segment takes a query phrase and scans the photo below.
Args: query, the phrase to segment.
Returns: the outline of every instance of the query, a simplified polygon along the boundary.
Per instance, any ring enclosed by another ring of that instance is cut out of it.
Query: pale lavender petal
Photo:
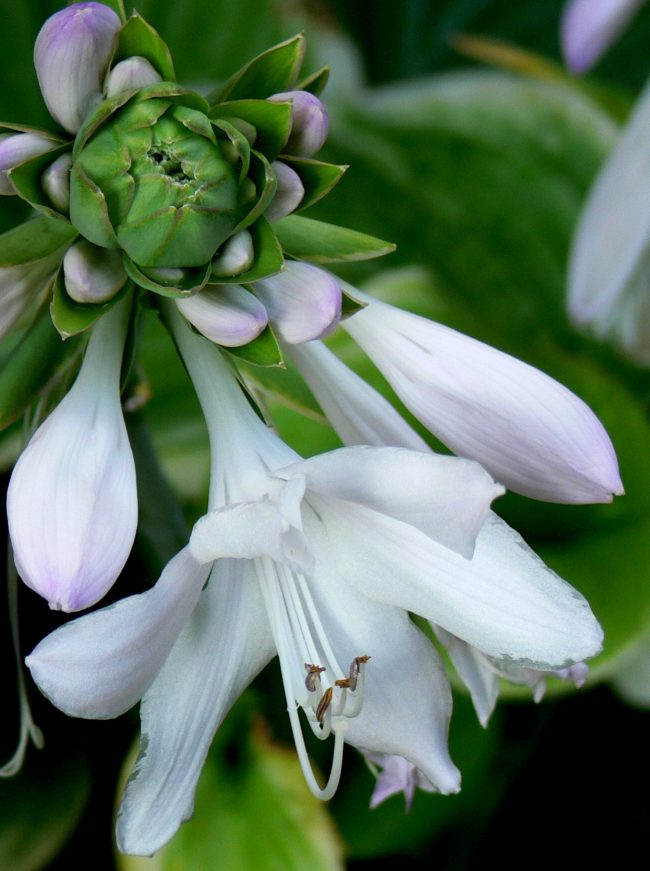
[[[259,299],[240,285],[232,284],[208,285],[198,293],[185,299],[178,299],[176,303],[181,314],[207,338],[216,343],[225,347],[235,347],[244,345],[254,340],[266,327],[268,320],[266,309]]]
[[[567,65],[574,73],[583,73],[595,64],[620,34],[645,0],[570,0],[565,7],[561,27],[561,43]]]
[[[309,157],[316,153],[323,145],[327,137],[329,125],[328,114],[322,102],[314,95],[306,91],[290,91],[275,94],[267,99],[277,102],[291,101],[292,107],[292,125],[289,139],[284,149],[284,153]]]
[[[60,211],[65,213],[69,210],[70,196],[70,182],[71,154],[65,153],[57,158],[43,173],[41,177],[41,184],[45,192],[54,206]]]
[[[370,808],[373,809],[393,795],[404,793],[407,812],[411,807],[416,787],[428,792],[436,792],[435,788],[414,765],[402,757],[398,756],[379,753],[369,753],[365,755],[372,766],[371,770],[378,766],[382,770],[376,772],[377,781],[370,802]]]
[[[121,61],[112,68],[106,80],[105,89],[106,97],[111,97],[117,94],[133,89],[139,89],[162,81],[161,77],[148,60],[142,57],[134,56]]]
[[[304,187],[298,173],[285,163],[276,160],[271,164],[277,178],[277,187],[276,192],[270,204],[265,211],[264,215],[267,220],[273,223],[290,214],[300,205],[305,193]]]
[[[27,133],[20,133],[8,136],[0,140],[0,195],[14,195],[15,191],[7,172],[17,166],[33,157],[40,155],[56,147],[57,143],[48,137],[39,134]]]
[[[78,303],[103,303],[113,298],[127,281],[127,275],[122,263],[122,257],[119,251],[99,247],[84,239],[80,239],[69,248],[64,257],[63,262],[64,283],[70,297]]]
[[[116,13],[106,5],[93,2],[73,4],[52,15],[41,28],[35,44],[34,61],[41,91],[46,104],[52,116],[69,132],[76,133],[87,115],[101,100],[103,79],[122,23]]]

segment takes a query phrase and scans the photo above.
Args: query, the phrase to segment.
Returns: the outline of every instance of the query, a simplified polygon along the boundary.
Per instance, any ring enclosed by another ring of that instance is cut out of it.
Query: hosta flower
[[[595,64],[617,38],[645,0],[568,0],[563,13],[561,32],[562,49],[568,66],[573,72],[580,73],[585,72]]]
[[[650,209],[643,189],[650,174],[650,87],[646,86],[627,125],[591,188],[574,235],[570,260],[568,304],[569,314],[576,325],[589,329],[600,338],[611,341],[633,359],[644,365],[650,364],[650,291],[647,278],[650,265]]]
[[[459,777],[445,746],[451,699],[441,663],[431,644],[409,619],[408,611],[419,613],[498,660],[546,670],[566,667],[598,651],[602,633],[583,599],[548,569],[498,520],[483,524],[491,499],[502,490],[474,462],[405,449],[356,447],[302,461],[260,421],[210,344],[189,332],[173,309],[168,311],[174,335],[205,411],[213,449],[210,513],[196,525],[188,550],[175,557],[151,591],[68,624],[44,640],[27,660],[38,685],[63,710],[79,717],[117,716],[142,696],[143,752],[127,788],[118,819],[118,841],[123,851],[148,854],[159,848],[192,812],[194,788],[214,732],[237,695],[276,652],[279,656],[286,701],[296,745],[307,781],[316,796],[329,797],[337,786],[344,741],[366,751],[403,757],[440,792],[456,791]],[[334,736],[332,772],[324,787],[315,778],[305,749],[301,726],[306,723],[319,737]],[[518,552],[509,566],[503,559],[510,547]]]
[[[545,374],[515,358],[446,327],[350,290],[368,305],[342,323],[345,328],[379,368],[405,405],[422,423],[455,453],[478,460],[495,478],[509,488],[532,498],[569,503],[608,502],[622,490],[614,449],[602,425],[583,401]]]
[[[69,392],[33,435],[17,463],[10,481],[7,497],[9,528],[18,572],[26,584],[48,600],[51,608],[74,611],[89,607],[101,598],[116,580],[131,550],[137,526],[137,500],[134,464],[120,405],[120,374],[122,353],[127,329],[130,303],[127,299],[113,309],[93,330],[79,375]]]

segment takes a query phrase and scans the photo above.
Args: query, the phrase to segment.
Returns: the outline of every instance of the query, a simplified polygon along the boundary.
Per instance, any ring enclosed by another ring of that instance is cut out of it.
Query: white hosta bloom
[[[260,300],[242,286],[234,284],[208,285],[198,293],[185,299],[179,299],[175,302],[183,316],[205,336],[212,341],[225,347],[235,347],[244,345],[254,340],[266,327],[268,320],[266,309]]]
[[[617,38],[645,0],[569,0],[564,9],[561,28],[561,39],[563,51],[567,65],[574,73],[584,73],[594,65]]]
[[[41,28],[35,44],[34,61],[41,91],[50,114],[70,133],[77,133],[87,114],[101,101],[103,79],[110,60],[121,23],[116,13],[106,5],[94,2],[84,2],[69,6],[52,15]]]
[[[125,793],[118,820],[118,844],[123,852],[149,855],[163,845],[192,811],[194,790],[213,735],[235,698],[276,652],[279,656],[287,706],[299,756],[309,786],[318,797],[330,797],[339,781],[344,741],[366,751],[402,757],[441,793],[457,791],[459,777],[445,746],[451,699],[442,663],[430,643],[408,618],[412,609],[497,658],[542,668],[563,667],[599,650],[601,631],[582,598],[522,548],[515,572],[503,571],[498,542],[470,561],[448,545],[469,551],[492,499],[502,491],[475,462],[404,449],[355,447],[303,461],[258,419],[215,349],[188,329],[171,303],[166,305],[173,332],[205,412],[213,451],[210,513],[196,525],[189,549],[175,557],[151,591],[68,624],[44,640],[27,660],[35,679],[51,700],[69,714],[88,717],[117,716],[144,692],[141,710],[144,749]],[[301,730],[304,722],[321,738],[334,734],[333,770],[322,788],[311,770]],[[210,581],[201,593],[206,571]]]
[[[120,406],[120,369],[131,301],[125,299],[104,315],[93,330],[79,375],[68,393],[31,438],[14,469],[7,494],[9,528],[17,569],[26,584],[49,601],[51,608],[74,611],[89,607],[100,599],[114,583],[126,562],[135,536],[137,521],[137,499],[134,463]]]
[[[374,299],[351,288],[350,293],[367,303],[366,307],[341,323],[381,371],[405,405],[432,433],[457,454],[476,459],[499,481],[511,490],[536,499],[575,504],[612,501],[612,495],[623,492],[614,450],[606,431],[586,404],[562,385],[539,370],[507,354],[449,328]]]
[[[341,315],[342,296],[341,283],[331,274],[308,263],[288,261],[282,272],[257,282],[253,286],[256,295],[260,298],[279,337],[288,344],[298,344],[326,336],[338,325]]]
[[[610,340],[632,358],[645,365],[650,365],[650,204],[646,195],[646,187],[650,174],[650,85],[646,85],[632,116],[591,188],[574,235],[570,261],[568,307],[571,318],[579,326],[587,328],[603,339]]]

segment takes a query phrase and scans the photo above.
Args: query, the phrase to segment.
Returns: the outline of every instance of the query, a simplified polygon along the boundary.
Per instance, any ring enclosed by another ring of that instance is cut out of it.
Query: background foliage
[[[145,0],[137,5],[172,47],[181,82],[206,90],[251,56],[304,27],[313,66],[329,59],[335,71],[326,95],[333,123],[325,157],[352,166],[339,187],[314,215],[395,241],[399,249],[387,259],[345,269],[346,279],[367,284],[382,297],[470,333],[544,369],[581,395],[602,418],[617,448],[628,495],[612,506],[570,507],[533,503],[509,494],[497,508],[555,568],[587,595],[606,630],[606,651],[593,663],[591,687],[578,695],[558,694],[534,708],[522,694],[501,706],[486,732],[479,727],[465,695],[458,693],[452,725],[452,755],[465,775],[462,795],[450,798],[419,794],[409,815],[397,798],[373,812],[366,810],[373,780],[356,755],[349,751],[342,791],[327,808],[313,803],[298,774],[282,708],[279,675],[272,669],[243,701],[221,731],[200,788],[196,819],[154,860],[115,859],[111,842],[111,821],[118,777],[137,730],[136,711],[114,723],[69,721],[32,692],[36,720],[46,733],[45,751],[30,750],[27,768],[13,781],[0,781],[0,867],[18,871],[68,868],[74,862],[102,869],[168,870],[392,868],[400,855],[413,867],[474,868],[490,859],[513,865],[523,849],[535,849],[537,862],[557,860],[557,833],[574,832],[576,854],[584,864],[614,842],[620,855],[641,845],[648,812],[632,795],[640,757],[646,750],[647,714],[625,706],[606,685],[650,632],[650,379],[609,349],[573,332],[564,314],[565,274],[571,235],[588,187],[617,135],[618,124],[648,73],[649,6],[585,86],[559,71],[552,81],[483,67],[453,48],[457,33],[507,40],[558,62],[559,0],[400,0],[294,2],[189,0]],[[138,546],[113,596],[147,588],[205,504],[208,442],[195,398],[165,336],[153,319],[145,327],[140,351],[153,398],[129,428],[139,465],[142,511]],[[59,4],[1,0],[0,52],[4,86],[0,91],[0,117],[36,124],[46,121],[31,60],[33,40],[42,22]],[[275,413],[283,436],[306,455],[337,445],[335,435],[319,420],[299,383],[257,374],[258,388]],[[25,651],[62,620],[27,590],[20,590],[21,626]],[[3,617],[2,668],[6,670],[2,749],[10,757],[18,729],[8,617]],[[389,390],[359,352],[337,335],[336,350],[381,390]],[[21,438],[17,426],[0,444],[0,456],[7,468]],[[1,201],[0,222],[14,224],[16,215]],[[159,468],[150,451],[152,442],[162,462]]]

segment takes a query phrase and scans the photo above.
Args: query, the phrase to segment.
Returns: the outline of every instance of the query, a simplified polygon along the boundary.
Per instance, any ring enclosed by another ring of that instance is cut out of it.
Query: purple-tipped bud
[[[177,305],[183,316],[205,336],[212,341],[225,347],[237,347],[247,344],[255,339],[267,325],[268,319],[265,307],[253,294],[236,284],[209,285],[192,297],[177,300]]]
[[[65,153],[55,160],[44,172],[41,178],[41,184],[43,189],[54,206],[62,212],[67,212],[69,208],[70,196],[70,179],[71,157],[70,153]]]
[[[161,77],[147,59],[135,55],[118,63],[110,72],[106,80],[105,89],[106,98],[128,90],[139,89],[162,81]]]
[[[290,214],[298,207],[304,196],[305,190],[299,175],[288,165],[280,161],[274,161],[272,165],[277,181],[277,187],[276,192],[270,204],[265,211],[265,218],[272,223]]]
[[[342,292],[339,282],[333,275],[307,263],[299,262],[287,262],[284,271],[254,284],[254,290],[264,304],[270,319],[280,338],[289,344],[299,344],[326,336],[337,326],[341,315]]]
[[[253,264],[255,252],[252,237],[249,231],[243,230],[228,239],[221,248],[219,252],[212,262],[212,271],[215,276],[228,277],[242,274],[250,269]]]
[[[52,139],[38,134],[28,133],[19,133],[14,135],[10,135],[0,141],[0,195],[15,195],[15,190],[6,172],[34,157],[44,153],[57,146]]]
[[[54,14],[43,25],[35,43],[34,60],[39,83],[44,100],[51,114],[67,131],[74,133],[79,129],[85,117],[101,99],[103,79],[113,50],[116,37],[121,27],[120,19],[112,9],[100,3],[89,2],[74,4]]]
[[[64,279],[67,292],[78,303],[101,303],[107,301],[117,294],[127,280],[127,275],[124,269],[120,252],[113,250],[101,248],[83,239],[70,246],[64,257],[63,264]]]
[[[322,102],[314,95],[306,91],[290,91],[275,94],[267,99],[277,102],[291,101],[292,105],[292,123],[290,136],[284,149],[285,153],[308,157],[318,152],[323,145],[327,137],[329,124],[328,114]]]
[[[566,64],[575,73],[584,73],[594,65],[617,38],[644,0],[570,0],[564,10],[561,27],[561,41]]]

